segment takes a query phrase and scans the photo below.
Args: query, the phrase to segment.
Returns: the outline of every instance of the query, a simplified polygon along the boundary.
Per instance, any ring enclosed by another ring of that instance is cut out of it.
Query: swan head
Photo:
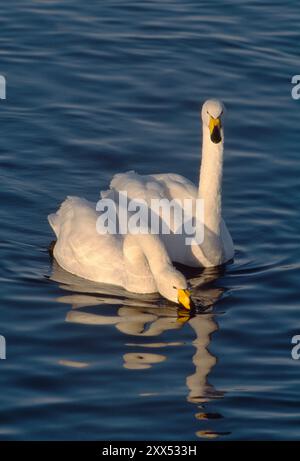
[[[218,144],[223,140],[222,117],[224,110],[224,106],[222,102],[217,100],[208,100],[203,104],[201,113],[203,125],[209,129],[211,143]]]
[[[189,291],[187,289],[187,283],[185,277],[178,271],[173,267],[169,267],[160,272],[156,278],[157,288],[161,295],[167,299],[184,307],[185,309],[190,310],[192,306],[192,302],[191,300]]]

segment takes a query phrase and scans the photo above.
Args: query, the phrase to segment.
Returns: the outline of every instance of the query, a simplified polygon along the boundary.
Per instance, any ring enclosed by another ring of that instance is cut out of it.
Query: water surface
[[[7,79],[7,101],[0,101],[1,133],[0,153],[1,189],[1,288],[0,333],[7,339],[7,360],[0,363],[1,439],[20,440],[168,439],[177,440],[300,439],[300,363],[291,359],[291,337],[299,331],[299,249],[300,103],[291,99],[291,77],[299,72],[299,9],[297,1],[159,1],[146,2],[113,0],[98,2],[13,0],[2,5],[0,21],[1,72]],[[191,273],[194,295],[207,308],[207,312],[178,322],[176,309],[156,295],[137,297],[113,288],[109,289],[70,276],[53,263],[47,249],[53,237],[46,218],[67,195],[79,195],[95,201],[114,173],[132,169],[147,173],[175,171],[197,182],[200,158],[200,104],[209,97],[221,98],[227,106],[223,202],[223,213],[236,245],[235,261],[225,269]]]

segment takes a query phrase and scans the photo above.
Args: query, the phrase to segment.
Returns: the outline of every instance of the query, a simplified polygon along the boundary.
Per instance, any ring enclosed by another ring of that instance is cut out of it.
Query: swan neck
[[[198,194],[198,196],[204,200],[204,220],[206,228],[207,228],[217,236],[220,236],[221,212],[222,179],[223,161],[224,140],[223,129],[221,133],[222,139],[221,143],[215,144],[211,141],[208,127],[204,125],[203,130],[202,156]]]
[[[208,127],[203,126],[203,133],[202,156],[198,194],[199,198],[203,199],[204,213],[204,240],[200,246],[202,254],[206,257],[206,266],[217,266],[221,264],[224,258],[223,254],[224,250],[221,234],[221,208],[223,156],[223,130],[221,130],[222,141],[216,145],[211,141]],[[197,252],[196,247],[192,252]]]
[[[125,238],[124,247],[124,255],[127,262],[131,267],[135,266],[140,274],[143,270],[149,274],[151,273],[155,280],[157,275],[171,265],[171,261],[161,240],[156,235],[150,234],[134,234],[136,235],[127,234]]]

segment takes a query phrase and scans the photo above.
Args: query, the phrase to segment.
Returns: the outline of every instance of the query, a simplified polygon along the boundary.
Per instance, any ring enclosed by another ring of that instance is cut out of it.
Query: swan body
[[[186,237],[184,233],[176,234],[171,221],[169,228],[170,232],[160,236],[165,245],[171,260],[192,267],[211,267],[220,265],[232,259],[234,255],[234,248],[232,239],[221,214],[222,179],[224,135],[221,119],[224,111],[223,103],[213,100],[207,100],[202,107],[202,126],[203,134],[202,157],[199,186],[198,188],[189,180],[178,174],[164,174],[140,175],[132,171],[115,175],[110,184],[110,190],[102,193],[102,197],[111,197],[116,201],[119,192],[126,192],[129,199],[144,199],[151,208],[151,199],[158,199],[178,200],[191,199],[195,201],[198,197],[204,200],[204,240],[202,244],[196,245],[188,245],[184,242]]]
[[[167,299],[181,304],[189,310],[190,306],[189,293],[186,289],[187,285],[185,277],[174,268],[163,244],[158,236],[149,234],[143,235],[113,235],[109,234],[101,235],[97,232],[96,223],[99,215],[96,211],[96,205],[84,199],[76,197],[68,197],[62,204],[58,211],[48,216],[49,222],[57,237],[57,241],[54,247],[53,254],[59,265],[67,271],[80,277],[93,281],[116,285],[136,293],[149,293],[158,292]]]
[[[58,264],[68,272],[92,281],[116,285],[136,293],[152,293],[157,291],[164,297],[189,309],[190,300],[185,277],[173,267],[172,261],[195,267],[211,267],[220,265],[232,259],[234,254],[233,242],[221,214],[222,178],[224,134],[221,120],[224,108],[220,101],[210,100],[205,102],[202,108],[202,125],[203,133],[202,158],[199,184],[198,188],[186,178],[176,174],[166,174],[140,175],[132,171],[115,175],[110,184],[110,189],[101,193],[101,198],[112,198],[116,204],[120,192],[126,192],[128,199],[144,199],[151,208],[151,200],[155,198],[159,199],[178,200],[192,199],[194,204],[199,197],[204,201],[204,240],[200,244],[186,245],[186,234],[174,232],[175,220],[173,215],[169,223],[170,233],[163,233],[158,236],[150,233],[133,235],[129,233],[125,235],[99,234],[96,229],[96,223],[99,216],[96,210],[96,205],[77,197],[68,197],[62,204],[58,211],[48,216],[48,220],[56,235],[57,239],[53,253]],[[194,218],[194,206],[189,217]]]
[[[198,191],[194,184],[182,176],[177,174],[163,174],[141,175],[131,170],[130,172],[118,174],[113,177],[110,186],[110,191],[106,191],[102,193],[102,197],[111,198],[116,202],[118,201],[118,196],[117,192],[127,192],[128,198],[140,199],[145,200],[149,207],[153,198],[157,199],[180,200],[189,199],[196,200],[198,196]],[[185,240],[187,236],[185,233],[179,234],[174,233],[173,220],[169,227],[170,231],[166,234],[160,234],[160,238],[164,243],[171,260],[192,267],[211,267],[219,265],[232,259],[234,253],[232,240],[224,220],[221,218],[220,230],[221,250],[217,250],[216,255],[209,256],[201,246],[190,245],[186,245]],[[204,231],[207,235],[210,231],[206,226]]]

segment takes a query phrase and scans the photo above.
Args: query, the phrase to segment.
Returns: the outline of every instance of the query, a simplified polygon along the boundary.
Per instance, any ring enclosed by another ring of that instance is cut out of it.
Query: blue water
[[[7,101],[0,101],[1,257],[0,334],[7,338],[7,360],[0,360],[0,438],[12,440],[105,440],[163,439],[176,440],[300,439],[300,362],[291,359],[291,337],[300,332],[299,184],[300,102],[291,99],[291,77],[299,72],[299,6],[297,1],[254,1],[150,0],[146,2],[118,0],[100,1],[11,0],[2,4],[0,20],[0,73],[7,78]],[[50,259],[47,248],[53,237],[46,218],[67,195],[78,195],[96,201],[100,190],[106,188],[113,173],[134,169],[139,172],[178,172],[197,182],[200,157],[200,104],[209,97],[221,98],[227,106],[225,159],[223,194],[224,216],[235,242],[236,260],[224,270],[191,273],[195,296],[209,310],[185,322],[177,322],[176,309],[156,296],[134,296],[116,289],[109,292],[64,273]]]

